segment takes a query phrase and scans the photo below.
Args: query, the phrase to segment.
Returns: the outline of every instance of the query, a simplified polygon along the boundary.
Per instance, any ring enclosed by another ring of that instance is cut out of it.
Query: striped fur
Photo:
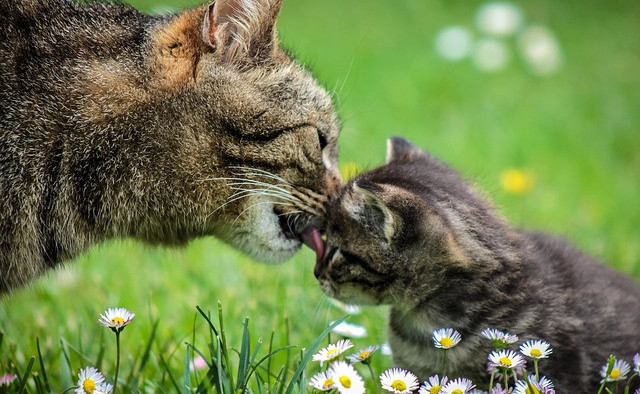
[[[0,294],[23,284],[50,268],[83,252],[92,245],[110,238],[131,237],[151,243],[179,245],[199,236],[214,235],[264,262],[284,261],[300,247],[299,232],[310,223],[321,226],[323,201],[341,181],[337,170],[338,123],[329,95],[301,65],[278,47],[275,24],[282,0],[224,0],[174,15],[150,17],[122,4],[97,3],[81,4],[67,0],[1,0],[0,5],[0,203]],[[236,182],[244,182],[246,193],[237,195]]]
[[[486,371],[490,342],[479,335],[485,328],[496,328],[518,335],[521,340],[542,339],[550,342],[554,350],[550,359],[541,361],[540,368],[554,382],[559,393],[595,393],[599,384],[599,370],[610,354],[629,360],[640,348],[640,289],[636,283],[570,246],[563,240],[544,234],[514,229],[496,214],[490,204],[467,182],[446,165],[402,139],[395,138],[390,141],[387,165],[355,177],[328,207],[327,253],[316,266],[315,273],[324,292],[345,302],[391,305],[388,333],[396,364],[415,372],[423,379],[442,371],[442,351],[435,349],[431,337],[434,330],[444,327],[454,328],[461,333],[463,341],[447,353],[447,373],[450,377],[465,376],[485,386],[489,377]]]

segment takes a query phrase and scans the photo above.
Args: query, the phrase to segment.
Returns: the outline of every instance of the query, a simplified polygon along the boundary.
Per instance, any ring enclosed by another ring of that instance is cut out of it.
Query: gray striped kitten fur
[[[104,240],[129,237],[152,243],[181,245],[198,236],[213,235],[266,263],[284,261],[301,247],[300,234],[308,224],[322,221],[325,198],[340,184],[337,162],[338,121],[329,95],[300,64],[278,46],[275,24],[283,0],[222,0],[173,15],[153,17],[121,4],[74,2],[70,0],[0,0],[0,263],[0,294],[10,291]]]
[[[546,234],[515,229],[497,215],[489,202],[447,165],[400,138],[389,140],[386,165],[360,175],[348,183],[329,204],[326,249],[314,270],[325,294],[346,302],[377,305],[391,304],[388,333],[395,363],[416,373],[422,380],[441,371],[441,351],[434,348],[431,337],[434,329],[450,327],[460,331],[463,341],[447,353],[447,373],[449,377],[464,376],[484,385],[488,382],[487,359],[491,344],[479,335],[484,328],[497,328],[518,335],[520,340],[543,339],[551,343],[554,351],[550,358],[539,363],[541,370],[555,383],[558,393],[596,393],[600,379],[599,370],[610,354],[629,360],[640,348],[640,289],[636,283],[572,247],[565,241]]]

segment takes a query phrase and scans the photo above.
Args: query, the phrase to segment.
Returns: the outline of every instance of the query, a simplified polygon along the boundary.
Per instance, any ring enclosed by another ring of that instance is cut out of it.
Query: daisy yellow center
[[[345,375],[341,376],[340,376],[339,380],[343,387],[347,388],[347,389],[351,387],[352,383],[350,378],[347,376],[343,376]]]
[[[452,339],[448,337],[445,337],[440,340],[440,344],[444,347],[450,347],[453,345],[453,341]]]
[[[110,321],[111,324],[114,325],[120,325],[124,324],[124,319],[121,317],[113,317]]]
[[[526,389],[526,394],[540,394],[540,392],[537,388],[533,387],[531,389],[529,388]]]
[[[610,377],[614,379],[618,378],[621,374],[621,371],[618,369],[613,369],[610,374]]]
[[[451,394],[463,394],[463,391],[460,389],[456,389],[452,391]]]
[[[82,386],[84,391],[88,393],[91,393],[95,390],[96,386],[95,382],[91,379],[85,379]]]
[[[510,358],[506,357],[502,357],[499,359],[499,363],[504,366],[509,367],[512,365],[512,361]]]
[[[407,387],[405,382],[401,380],[397,379],[393,381],[390,386],[394,389],[399,391],[403,391],[406,390]]]
[[[540,357],[542,354],[540,350],[535,348],[530,351],[530,355],[534,357]]]
[[[334,385],[335,383],[332,378],[327,378],[329,379],[326,379],[323,385],[323,388],[328,388]]]
[[[440,385],[436,385],[430,388],[432,389],[429,390],[429,394],[438,394],[440,391],[441,390],[441,386]]]
[[[364,351],[360,353],[359,358],[363,359],[368,357],[371,353],[370,351]]]
[[[337,356],[338,349],[329,349],[326,354],[327,358],[332,358],[336,356]]]

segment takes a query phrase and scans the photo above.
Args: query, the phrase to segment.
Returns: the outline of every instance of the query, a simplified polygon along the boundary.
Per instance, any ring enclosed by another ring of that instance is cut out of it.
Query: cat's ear
[[[381,198],[371,191],[354,183],[352,188],[356,202],[346,209],[352,217],[357,220],[362,220],[367,224],[371,226],[374,231],[378,230],[389,243],[391,241],[395,234],[398,223],[394,215]]]
[[[282,0],[217,0],[209,6],[205,13],[203,27],[203,40],[220,54],[222,61],[232,63],[238,61],[262,62],[273,56],[277,41],[275,24],[282,4]]]
[[[424,156],[424,152],[410,142],[403,138],[395,136],[388,139],[387,143],[386,164],[397,162],[407,162]]]

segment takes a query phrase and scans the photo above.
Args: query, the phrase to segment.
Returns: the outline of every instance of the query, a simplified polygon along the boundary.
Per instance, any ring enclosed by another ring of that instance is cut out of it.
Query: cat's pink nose
[[[303,243],[312,249],[316,254],[316,262],[319,262],[322,258],[324,254],[325,246],[323,241],[319,230],[313,226],[309,226],[302,232],[301,236]]]

